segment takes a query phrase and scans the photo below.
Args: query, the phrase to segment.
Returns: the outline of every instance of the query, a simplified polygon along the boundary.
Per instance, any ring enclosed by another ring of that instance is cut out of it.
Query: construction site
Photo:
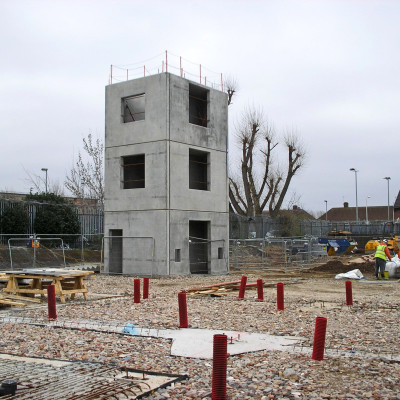
[[[395,277],[383,282],[374,280],[374,262],[367,258],[351,255],[332,257],[329,261],[311,268],[296,271],[238,270],[222,276],[196,275],[152,278],[147,281],[130,276],[119,276],[68,270],[9,272],[0,276],[4,286],[0,299],[1,344],[0,365],[3,398],[28,399],[137,399],[204,399],[219,398],[242,399],[336,399],[352,398],[375,399],[399,399],[398,378],[400,361],[398,333],[398,321],[400,316],[399,281]],[[213,336],[222,333],[227,337],[226,397],[212,397],[213,361]],[[315,317],[327,318],[326,337],[323,360],[312,359]],[[360,270],[365,278],[352,281],[352,304],[348,305],[345,281],[335,279],[336,274],[355,269]],[[51,283],[56,285],[56,311],[51,314],[47,298],[47,289]],[[182,328],[179,293],[185,293],[187,300],[187,327]],[[277,309],[277,283],[284,284],[284,309]],[[241,287],[244,275],[247,283]],[[262,279],[262,298],[259,284]]]
[[[145,399],[155,400],[174,399],[259,399],[399,399],[400,348],[398,323],[400,319],[400,264],[397,257],[381,281],[375,278],[374,252],[379,242],[359,243],[348,235],[290,237],[276,237],[262,227],[261,234],[250,226],[255,220],[246,218],[247,235],[230,236],[228,193],[228,105],[221,74],[221,90],[208,86],[206,80],[195,83],[186,79],[180,67],[180,76],[170,74],[164,65],[161,73],[130,80],[113,83],[113,74],[106,89],[105,189],[104,230],[90,246],[83,233],[69,240],[76,246],[66,244],[61,236],[32,235],[5,237],[0,249],[0,397],[4,399],[104,400]],[[390,238],[392,254],[399,253],[399,238]],[[391,225],[393,235],[399,226]]]

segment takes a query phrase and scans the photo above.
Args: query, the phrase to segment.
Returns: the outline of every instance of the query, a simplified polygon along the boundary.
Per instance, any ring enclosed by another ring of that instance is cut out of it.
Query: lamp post
[[[355,181],[356,197],[356,222],[358,222],[358,203],[357,186],[357,172],[360,172],[354,168],[350,168],[350,171],[353,171],[355,174]]]
[[[327,200],[324,200],[326,207],[326,223],[328,221],[327,214]]]
[[[47,177],[48,168],[41,168],[41,170],[45,172],[45,193],[47,194],[48,191],[47,190],[48,187],[47,182],[48,182]]]
[[[391,178],[389,177],[384,177],[383,179],[387,180],[388,196],[388,221],[390,221],[390,209],[389,194],[389,182]]]
[[[366,201],[366,222],[368,225],[368,200],[370,197],[371,196],[367,196]]]

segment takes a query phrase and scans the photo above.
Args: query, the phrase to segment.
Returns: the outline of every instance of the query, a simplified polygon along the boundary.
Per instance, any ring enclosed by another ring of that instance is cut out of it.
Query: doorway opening
[[[110,229],[109,248],[109,273],[114,274],[122,274],[122,257],[123,251],[122,253],[123,247],[123,229]]]
[[[189,221],[189,251],[190,273],[195,274],[209,274],[210,246],[210,221]]]

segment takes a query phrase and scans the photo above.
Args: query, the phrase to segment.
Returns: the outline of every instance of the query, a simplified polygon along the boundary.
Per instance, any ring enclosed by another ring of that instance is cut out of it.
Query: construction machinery
[[[350,254],[356,248],[357,244],[354,240],[345,238],[322,238],[318,238],[318,242],[327,246],[327,252],[329,256],[346,254],[345,255]]]
[[[397,254],[399,252],[400,246],[400,239],[399,237],[395,235],[394,237],[389,238],[385,238],[387,241],[387,246],[389,250]],[[375,252],[376,248],[376,246],[380,244],[380,240],[378,239],[373,239],[369,241],[368,241],[365,246],[365,251],[366,255],[368,253]]]

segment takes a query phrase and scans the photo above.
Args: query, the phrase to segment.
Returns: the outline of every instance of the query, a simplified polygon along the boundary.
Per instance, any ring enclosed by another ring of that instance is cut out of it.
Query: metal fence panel
[[[279,238],[230,240],[230,267],[232,270],[245,269],[262,269],[286,271],[308,268],[313,265],[327,261],[328,255],[325,246],[318,244],[318,240],[315,236],[311,238]]]
[[[101,260],[101,247],[102,235],[27,235],[21,235],[0,235],[0,241],[8,244],[6,245],[0,245],[0,270],[17,270],[33,268],[78,268],[92,266],[100,266]]]

